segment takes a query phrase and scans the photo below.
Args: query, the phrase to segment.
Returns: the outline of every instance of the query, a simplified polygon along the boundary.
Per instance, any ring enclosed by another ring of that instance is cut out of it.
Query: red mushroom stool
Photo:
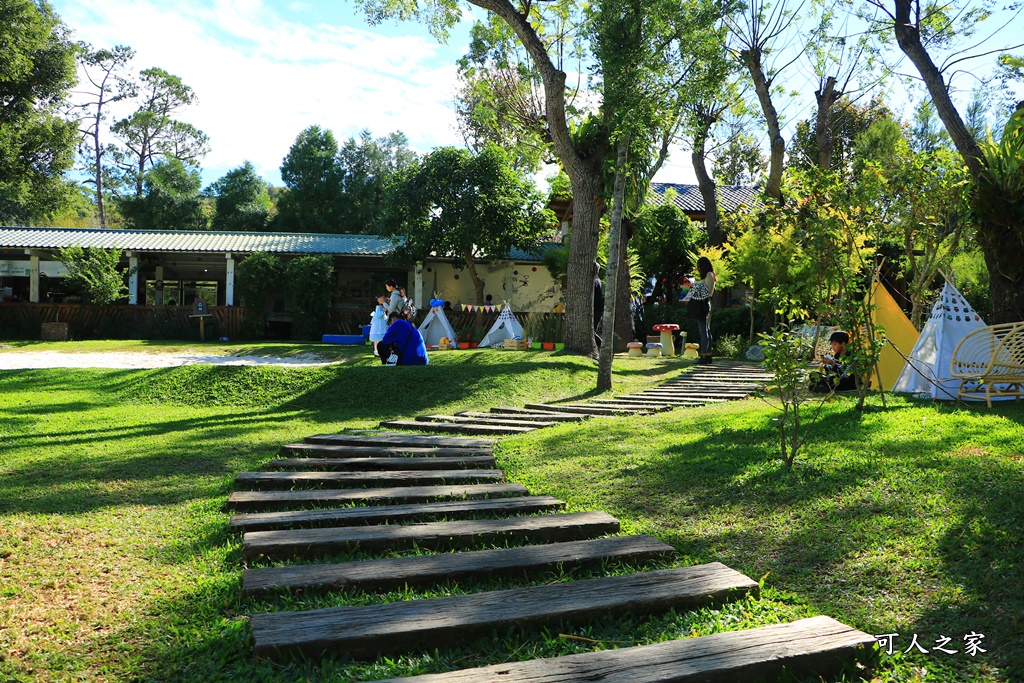
[[[674,331],[679,329],[679,325],[668,323],[656,325],[651,329],[660,333],[660,341],[662,345],[662,353],[666,356],[674,356],[674,345],[672,337]]]
[[[627,356],[632,357],[641,357],[643,354],[643,347],[644,345],[640,342],[635,341],[627,343]]]

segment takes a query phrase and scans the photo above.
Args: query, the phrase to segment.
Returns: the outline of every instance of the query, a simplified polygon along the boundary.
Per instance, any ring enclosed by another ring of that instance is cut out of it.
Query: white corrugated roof
[[[225,252],[244,253],[257,252],[383,256],[391,252],[395,246],[391,238],[372,235],[252,232],[126,230],[74,228],[0,227],[0,248],[54,249],[75,245],[86,247],[113,248],[136,251],[171,252]]]

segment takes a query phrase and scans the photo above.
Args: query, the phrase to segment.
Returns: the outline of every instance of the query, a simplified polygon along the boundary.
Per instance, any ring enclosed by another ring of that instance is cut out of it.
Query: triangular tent
[[[430,310],[418,328],[426,346],[431,347],[437,347],[442,338],[447,338],[450,342],[455,343],[456,333],[449,321],[442,307],[443,301],[438,305],[433,305],[435,300],[431,300],[432,305]]]
[[[931,314],[893,390],[899,392],[930,395],[932,399],[957,400],[960,380],[950,377],[951,361],[957,345],[968,333],[986,326],[985,322],[953,285],[947,281],[938,299],[932,308]]]
[[[919,333],[890,294],[881,283],[876,281],[872,286],[872,302],[875,306],[872,312],[873,323],[884,328],[885,334],[890,343],[885,345],[881,350],[878,365],[878,371],[883,389],[891,392],[905,364],[905,357],[910,354],[918,340]]]
[[[506,305],[488,332],[480,343],[480,347],[490,347],[502,343],[507,339],[522,339],[524,332],[522,327],[512,311],[510,306]]]

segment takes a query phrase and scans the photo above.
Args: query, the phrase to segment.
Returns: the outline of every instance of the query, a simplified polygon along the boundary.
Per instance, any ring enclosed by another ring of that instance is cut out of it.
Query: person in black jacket
[[[595,261],[593,264],[593,286],[594,306],[593,317],[594,336],[596,347],[601,348],[602,340],[598,333],[598,330],[603,317],[605,301],[603,291],[603,286],[599,274],[599,264]]]

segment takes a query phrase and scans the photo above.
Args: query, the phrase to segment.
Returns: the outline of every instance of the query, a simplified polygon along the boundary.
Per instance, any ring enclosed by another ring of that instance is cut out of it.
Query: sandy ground
[[[228,365],[277,365],[295,367],[309,367],[326,365],[331,363],[311,354],[288,357],[268,357],[161,353],[135,353],[131,352],[111,353],[96,352],[68,353],[53,351],[19,352],[0,352],[0,370],[56,368],[93,368],[138,369],[172,367],[195,364]]]

